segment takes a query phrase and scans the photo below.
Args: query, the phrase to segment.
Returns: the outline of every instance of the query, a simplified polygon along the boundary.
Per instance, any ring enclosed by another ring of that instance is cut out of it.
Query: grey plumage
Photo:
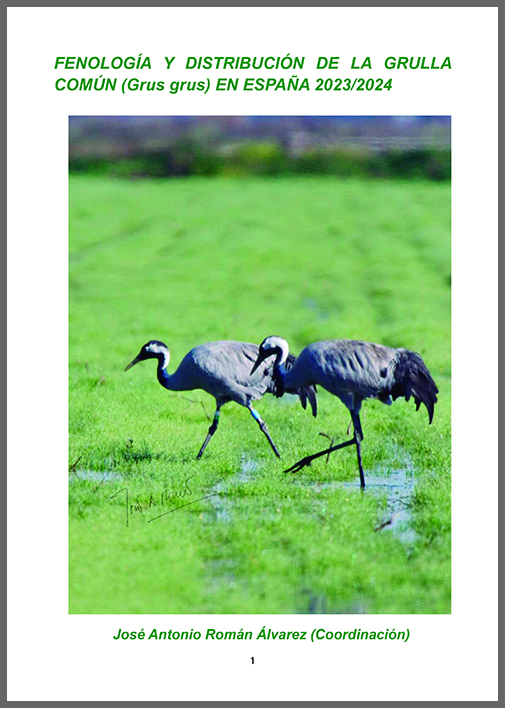
[[[395,349],[382,345],[353,340],[327,340],[313,343],[304,349],[299,356],[295,365],[280,378],[285,387],[309,385],[317,383],[341,399],[348,408],[358,412],[364,399],[375,398],[388,405],[402,395],[408,401],[413,395],[417,410],[422,402],[427,407],[430,423],[432,422],[438,390],[428,370],[419,354],[405,349]]]
[[[330,340],[316,342],[304,348],[290,370],[283,365],[289,352],[286,340],[273,336],[265,339],[260,346],[260,353],[257,362],[263,363],[267,357],[275,355],[273,376],[277,389],[276,395],[282,395],[284,389],[318,384],[339,398],[350,411],[355,431],[355,438],[351,442],[357,445],[361,480],[364,488],[364,477],[361,466],[360,445],[363,435],[359,414],[364,399],[375,398],[388,405],[401,396],[408,400],[413,396],[417,411],[422,403],[426,406],[430,423],[432,422],[438,389],[420,355],[403,348],[395,349],[383,345],[353,340]],[[297,470],[306,465],[299,465]]]
[[[266,393],[276,394],[276,384],[273,377],[273,364],[265,362],[259,367],[253,376],[250,375],[251,367],[259,355],[259,348],[256,344],[234,341],[220,341],[203,344],[191,349],[182,360],[177,369],[172,375],[168,374],[170,355],[169,349],[164,343],[153,339],[141,348],[139,355],[126,367],[125,371],[140,361],[151,358],[156,358],[158,362],[157,377],[160,384],[171,391],[184,391],[202,389],[214,397],[216,401],[216,412],[207,437],[199,453],[199,459],[218,426],[220,407],[232,401],[247,408],[258,423],[278,457],[278,452],[261,417],[252,407],[252,402],[261,398]],[[284,390],[298,394],[305,409],[308,399],[315,413],[315,393],[312,387],[302,387],[294,389],[288,386]],[[286,363],[288,368],[294,365],[296,360],[293,355]]]

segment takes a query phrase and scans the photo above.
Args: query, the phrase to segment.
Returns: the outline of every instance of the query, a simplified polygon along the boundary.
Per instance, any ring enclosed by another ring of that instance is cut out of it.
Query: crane
[[[142,347],[139,353],[125,369],[125,372],[142,360],[157,359],[157,381],[165,388],[172,391],[184,391],[202,389],[214,397],[216,401],[216,410],[206,438],[197,456],[199,460],[218,426],[221,406],[233,401],[247,408],[265,435],[276,456],[281,457],[262,418],[252,407],[252,401],[260,399],[266,392],[275,394],[276,385],[273,379],[273,368],[265,363],[257,365],[255,375],[250,375],[251,366],[258,358],[260,348],[256,344],[234,341],[219,341],[199,345],[188,352],[173,375],[168,374],[170,351],[166,344],[158,340],[151,340]],[[299,395],[304,410],[309,400],[314,417],[317,413],[316,388],[311,386],[292,389],[288,386],[282,389]],[[283,364],[287,370],[294,365],[296,358],[292,355],[288,355]]]
[[[365,478],[362,464],[361,447],[363,432],[359,415],[363,399],[374,398],[389,406],[401,395],[408,401],[413,396],[417,411],[422,403],[426,406],[430,425],[433,418],[438,389],[420,354],[401,348],[395,349],[384,345],[352,340],[331,340],[315,342],[303,349],[292,367],[285,367],[290,353],[287,341],[278,336],[269,336],[261,343],[258,357],[251,371],[253,375],[268,357],[275,356],[273,375],[276,396],[282,396],[284,389],[312,386],[318,384],[339,398],[350,411],[354,432],[352,439],[315,454],[303,458],[284,472],[295,472],[310,464],[314,459],[350,445],[356,446],[361,488],[365,489]]]

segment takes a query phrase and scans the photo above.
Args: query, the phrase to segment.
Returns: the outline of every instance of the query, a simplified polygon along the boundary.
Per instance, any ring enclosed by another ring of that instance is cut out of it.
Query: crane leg
[[[304,467],[310,464],[313,460],[325,455],[327,455],[339,449],[352,445],[356,445],[359,469],[360,473],[360,481],[361,489],[365,490],[365,480],[361,456],[361,449],[360,445],[363,438],[363,433],[360,420],[358,413],[351,410],[351,416],[355,434],[352,439],[334,446],[315,454],[304,457],[284,472],[295,473]]]
[[[280,455],[269,433],[268,429],[266,425],[258,413],[249,405],[248,408],[252,416],[257,422],[261,430],[265,435],[272,449],[276,456],[280,459]]]
[[[220,408],[219,405],[216,409],[213,421],[209,428],[208,433],[204,442],[198,454],[196,459],[199,460],[202,456],[211,438],[216,431],[218,426],[220,413]]]
[[[363,433],[360,420],[359,414],[351,410],[351,415],[354,427],[358,462],[360,475],[360,480],[361,490],[365,490],[365,480],[363,468],[362,464],[361,451],[361,441],[363,438]]]
[[[352,439],[336,445],[324,450],[309,456],[304,457],[287,470],[284,470],[285,474],[289,472],[294,473],[298,471],[304,467],[310,464],[313,460],[325,455],[328,455],[336,450],[344,448],[348,446],[356,444],[356,439],[352,437]]]

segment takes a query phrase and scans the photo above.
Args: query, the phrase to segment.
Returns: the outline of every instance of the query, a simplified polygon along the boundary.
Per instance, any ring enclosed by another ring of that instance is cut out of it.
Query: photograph
[[[69,499],[68,611],[73,615],[224,615],[396,615],[451,614],[451,117],[446,115],[124,116],[70,115],[68,119],[69,333],[68,495]]]

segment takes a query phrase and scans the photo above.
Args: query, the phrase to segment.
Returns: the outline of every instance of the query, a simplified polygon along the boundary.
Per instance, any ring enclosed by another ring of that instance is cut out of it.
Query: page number
[[[251,657],[251,661],[253,665],[254,663],[254,657]]]

